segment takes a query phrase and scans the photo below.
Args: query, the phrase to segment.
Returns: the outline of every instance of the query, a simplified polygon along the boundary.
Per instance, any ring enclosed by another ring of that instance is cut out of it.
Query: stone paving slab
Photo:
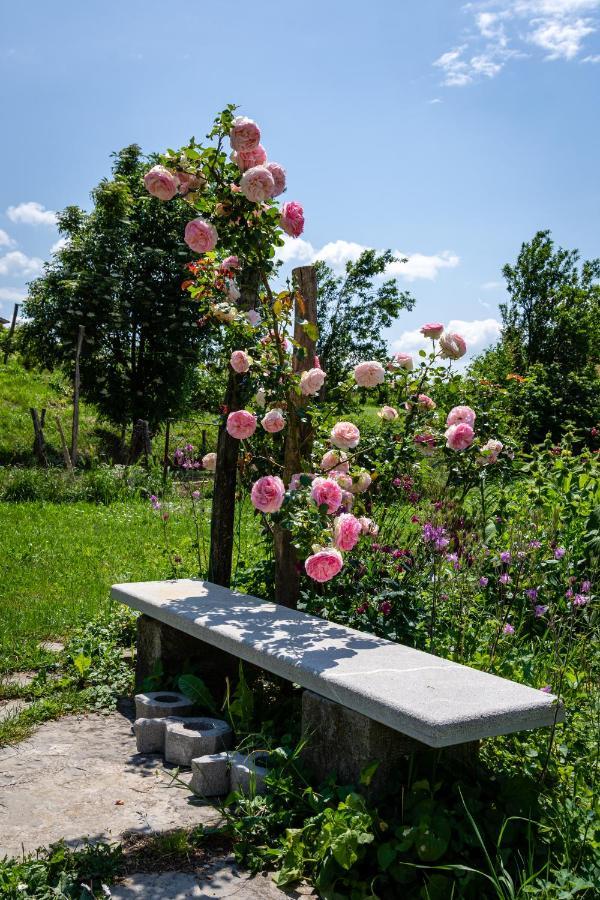
[[[27,701],[19,698],[6,700],[0,700],[0,722],[10,718],[10,717],[15,716],[30,705]]]
[[[70,716],[42,725],[31,738],[17,745],[0,749],[0,858],[31,851],[63,838],[74,847],[86,837],[98,840],[114,841],[127,831],[147,834],[204,823],[214,825],[219,821],[219,814],[214,808],[191,801],[188,791],[167,786],[168,776],[157,777],[156,771],[162,769],[162,757],[137,754],[130,720],[120,712],[107,715]]]

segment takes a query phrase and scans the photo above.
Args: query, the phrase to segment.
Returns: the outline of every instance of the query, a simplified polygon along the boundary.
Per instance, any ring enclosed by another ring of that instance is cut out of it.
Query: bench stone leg
[[[323,781],[334,773],[339,784],[359,784],[361,771],[374,760],[379,760],[379,766],[367,791],[371,799],[383,798],[390,790],[401,783],[402,761],[412,753],[429,754],[439,752],[382,724],[337,703],[306,690],[302,699],[302,731],[308,742],[301,755],[317,781]],[[479,742],[471,742],[443,750],[448,756],[467,765],[474,763],[477,758]]]
[[[162,664],[165,677],[176,677],[192,669],[203,679],[216,701],[220,703],[225,691],[225,678],[229,678],[232,684],[236,683],[239,666],[239,659],[181,631],[143,614],[138,618],[137,627],[136,689],[141,691],[144,680],[154,673],[157,662]]]

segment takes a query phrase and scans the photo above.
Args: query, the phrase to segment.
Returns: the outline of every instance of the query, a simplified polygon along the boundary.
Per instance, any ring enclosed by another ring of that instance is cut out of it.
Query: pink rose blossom
[[[359,475],[355,483],[353,483],[352,490],[353,493],[362,493],[366,492],[369,488],[372,482],[371,476],[368,472],[364,471],[359,474]]]
[[[289,491],[295,491],[302,487],[301,478],[304,476],[312,481],[316,476],[311,473],[301,472],[303,473],[296,473],[292,475],[289,485]]]
[[[241,295],[239,290],[237,286],[233,280],[229,280],[227,286],[227,290],[228,298],[233,302],[237,301]]]
[[[245,151],[250,150],[258,146],[260,141],[260,130],[257,124],[252,120],[246,117],[240,116],[234,118],[229,136],[232,148],[237,151]]]
[[[260,478],[253,485],[251,491],[251,501],[254,507],[264,513],[273,513],[279,510],[282,506],[285,494],[285,488],[282,480],[277,476],[268,475]]]
[[[308,557],[305,562],[305,570],[308,576],[314,580],[321,583],[328,581],[337,575],[341,570],[343,566],[343,559],[341,553],[337,550],[333,548],[327,548],[319,551]]]
[[[246,312],[246,317],[249,323],[252,327],[256,327],[261,321],[261,317],[258,311],[254,309],[252,309]]]
[[[474,438],[474,432],[471,426],[465,422],[463,422],[450,426],[445,432],[446,442],[446,446],[452,450],[459,451],[466,449],[470,446]]]
[[[411,355],[407,353],[403,352],[398,352],[393,356],[392,361],[392,368],[400,368],[404,369],[408,371],[412,371],[414,366],[413,359]]]
[[[274,197],[279,196],[285,190],[286,184],[286,172],[284,168],[277,163],[271,162],[266,164],[267,169],[270,171],[274,181],[274,191],[272,195]]]
[[[262,428],[269,433],[276,433],[282,430],[285,426],[285,420],[283,412],[280,408],[273,408],[263,418],[261,421]]]
[[[333,471],[329,473],[331,477],[335,478],[337,482],[342,489],[342,491],[352,491],[353,482],[351,477],[348,473],[337,471]]]
[[[384,405],[378,413],[378,415],[382,420],[387,421],[392,421],[397,419],[399,415],[396,409],[388,405]]]
[[[360,517],[359,522],[361,526],[362,533],[366,535],[375,536],[379,533],[379,526],[371,519],[367,517]]]
[[[166,201],[172,199],[178,191],[179,181],[178,177],[164,166],[156,165],[149,170],[144,176],[144,184],[149,193],[153,196],[161,200]]]
[[[223,271],[236,270],[240,268],[240,263],[238,255],[230,255],[224,259],[221,263],[219,268],[223,273]]]
[[[226,429],[230,436],[236,439],[241,440],[249,438],[255,432],[257,423],[255,416],[246,410],[238,410],[230,413],[227,418]]]
[[[428,457],[433,455],[436,448],[434,436],[430,433],[421,433],[414,436],[414,443],[417,450],[423,455]]]
[[[213,250],[216,245],[218,238],[218,234],[215,226],[200,217],[187,223],[185,228],[184,239],[187,245],[194,251],[201,254]]]
[[[477,460],[479,464],[484,466],[496,463],[504,445],[499,440],[489,439],[480,449],[480,455]]]
[[[352,508],[354,503],[354,497],[352,493],[344,490],[342,493],[342,502],[341,507],[345,512],[349,512]]]
[[[259,203],[269,199],[274,188],[274,181],[272,176],[268,169],[264,166],[254,166],[246,171],[242,177],[240,184],[241,191],[248,200],[254,202]]]
[[[326,505],[328,514],[335,513],[339,508],[342,501],[342,490],[335,480],[331,478],[318,477],[313,480],[311,490],[311,497],[318,506]]]
[[[424,337],[430,338],[434,340],[438,339],[444,331],[444,325],[440,323],[426,323],[420,328],[420,332],[422,333]]]
[[[189,192],[198,189],[205,181],[196,175],[183,172],[177,172],[176,176],[178,180],[178,192],[181,196],[185,196]]]
[[[466,342],[463,337],[456,333],[450,332],[446,332],[441,335],[439,340],[442,358],[456,360],[465,355],[467,348]]]
[[[335,447],[342,449],[354,449],[358,444],[360,440],[360,431],[354,424],[346,421],[340,421],[334,426],[330,434],[331,441]]]
[[[350,465],[346,454],[338,450],[329,450],[323,455],[321,462],[321,468],[327,472],[331,472],[348,473]]]
[[[312,368],[307,371],[302,372],[301,376],[300,385],[301,393],[306,396],[313,396],[317,394],[323,385],[327,374],[320,368]]]
[[[267,160],[267,154],[263,146],[259,144],[254,148],[247,150],[234,151],[232,155],[232,160],[239,168],[243,172],[253,167],[264,165]]]
[[[334,520],[333,535],[333,541],[334,545],[338,550],[345,551],[353,550],[362,532],[361,522],[353,515],[349,513],[343,513]]]
[[[432,398],[425,394],[419,394],[417,399],[418,405],[422,409],[431,411],[436,408],[436,403]]]
[[[476,415],[473,409],[468,406],[456,406],[450,410],[445,425],[450,426],[462,423],[465,423],[473,427],[476,419]]]
[[[240,350],[236,350],[232,352],[230,359],[230,363],[235,372],[239,374],[242,374],[247,372],[251,366],[252,360],[246,351]]]
[[[377,361],[365,361],[358,364],[354,370],[354,377],[356,382],[360,387],[371,388],[383,383],[385,376],[385,371],[382,365]]]
[[[216,470],[217,460],[217,454],[213,452],[203,455],[202,462],[202,467],[207,470],[213,472]]]
[[[280,224],[285,233],[294,238],[299,237],[302,233],[304,229],[304,214],[302,206],[297,201],[288,201],[283,206],[281,211]]]

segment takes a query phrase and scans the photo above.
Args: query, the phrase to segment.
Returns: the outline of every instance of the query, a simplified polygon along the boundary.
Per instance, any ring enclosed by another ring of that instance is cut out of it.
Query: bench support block
[[[335,773],[339,784],[358,784],[362,770],[377,759],[380,763],[367,793],[375,799],[385,795],[395,786],[399,785],[403,767],[402,761],[414,752],[420,755],[441,753],[463,765],[472,765],[477,761],[479,742],[475,741],[437,751],[428,746],[348,708],[308,690],[304,690],[302,702],[302,733],[309,740],[303,751],[303,758],[318,783]]]

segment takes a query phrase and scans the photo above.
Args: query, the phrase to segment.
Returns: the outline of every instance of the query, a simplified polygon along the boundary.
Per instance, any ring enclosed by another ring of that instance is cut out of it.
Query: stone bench
[[[563,706],[550,694],[384,639],[199,580],[185,579],[114,585],[111,597],[145,614],[138,621],[137,685],[160,661],[166,673],[177,674],[187,658],[193,658],[199,672],[212,690],[218,691],[226,674],[234,678],[240,659],[307,689],[303,697],[303,729],[316,737],[308,744],[308,760],[319,775],[326,775],[334,768],[341,780],[356,780],[361,768],[374,759],[383,760],[380,775],[384,780],[391,776],[399,757],[418,749],[454,747],[458,757],[485,738],[551,725],[564,719]]]

